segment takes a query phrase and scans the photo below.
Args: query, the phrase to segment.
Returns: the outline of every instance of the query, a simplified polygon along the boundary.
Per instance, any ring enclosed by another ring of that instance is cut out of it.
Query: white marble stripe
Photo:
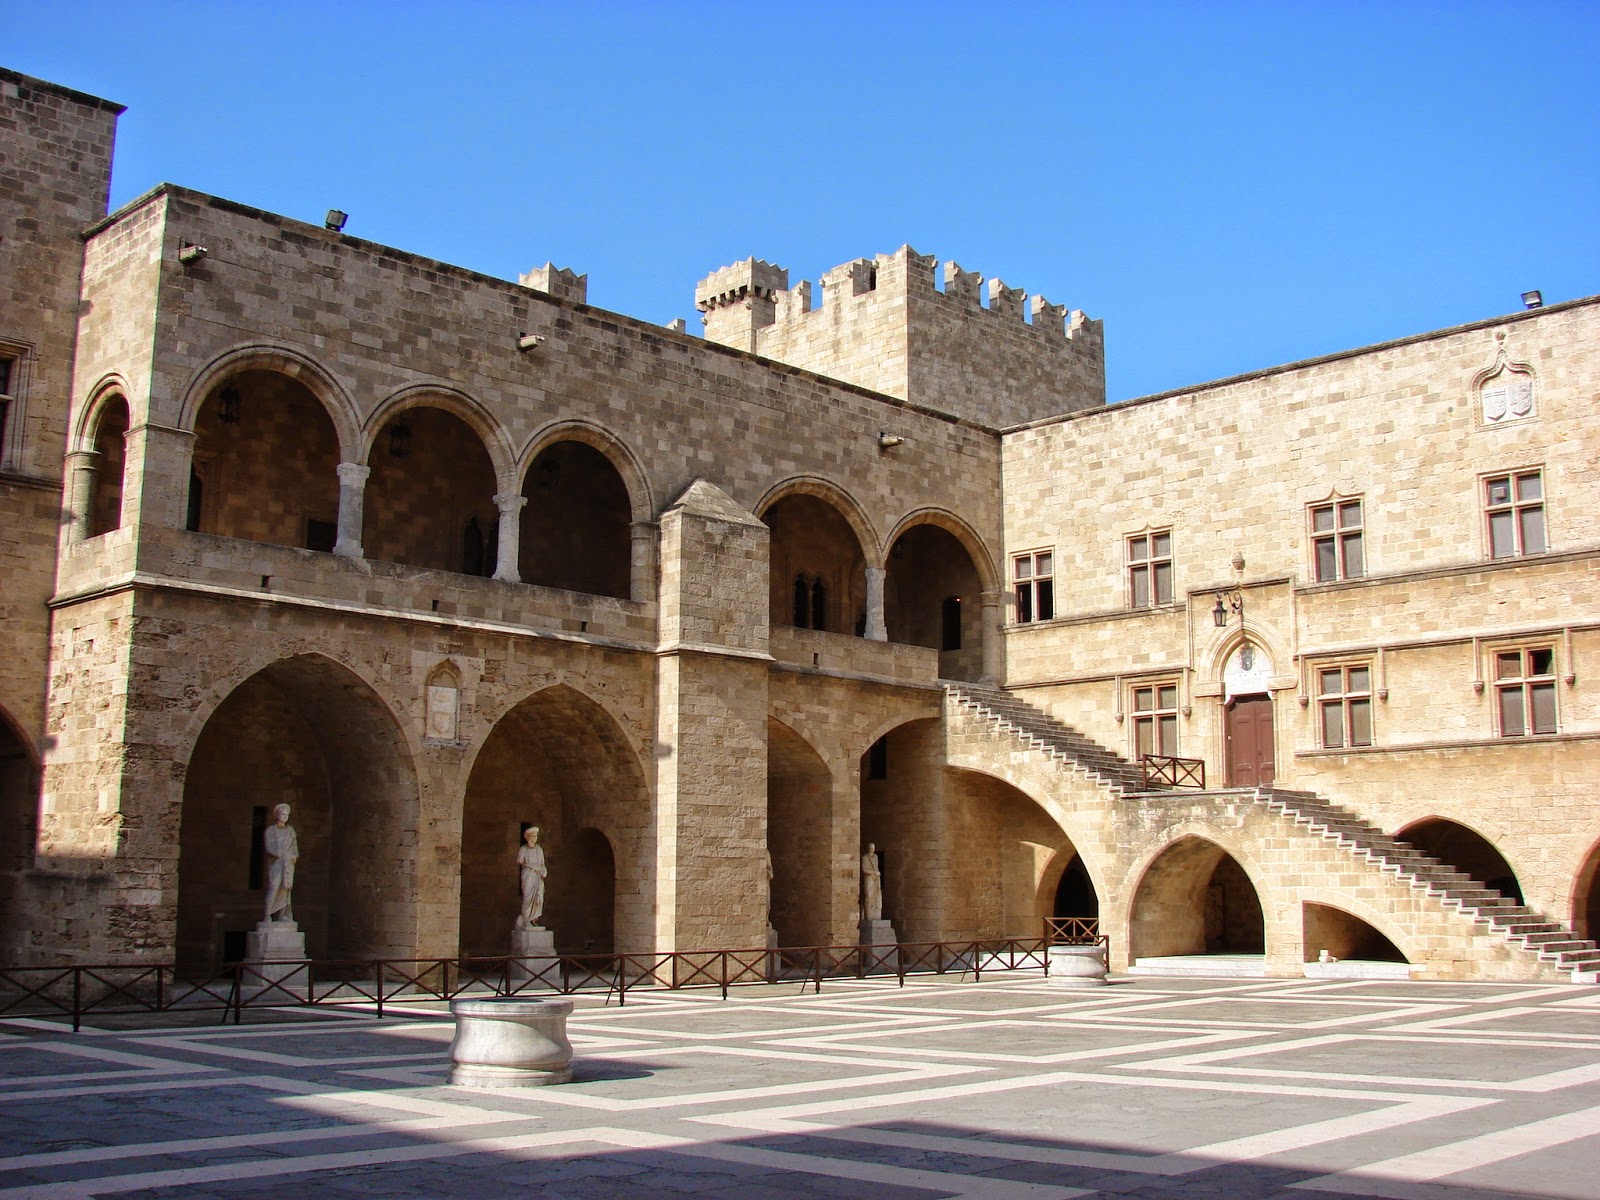
[[[1298,1189],[1361,1196],[1411,1196],[1402,1185],[1450,1179],[1479,1168],[1534,1153],[1586,1137],[1600,1136],[1600,1108],[1586,1108],[1369,1164],[1290,1185]],[[1458,1186],[1470,1186],[1466,1181],[1456,1180]],[[1536,1185],[1533,1175],[1527,1181]]]

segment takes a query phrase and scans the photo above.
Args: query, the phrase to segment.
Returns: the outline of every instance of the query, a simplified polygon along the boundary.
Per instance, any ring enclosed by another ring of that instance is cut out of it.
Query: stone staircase
[[[1253,794],[1254,801],[1329,841],[1355,857],[1489,928],[1489,934],[1533,955],[1547,968],[1570,973],[1574,981],[1600,982],[1600,948],[1570,929],[1384,832],[1361,817],[1310,792],[1270,787],[1229,795]],[[950,698],[1009,731],[1020,740],[1125,798],[1149,793],[1139,767],[1030,704],[1001,689],[972,684],[945,683]]]

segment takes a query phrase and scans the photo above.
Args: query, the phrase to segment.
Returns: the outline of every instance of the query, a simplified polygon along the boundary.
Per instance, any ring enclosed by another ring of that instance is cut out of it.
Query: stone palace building
[[[504,955],[518,906],[515,855],[524,827],[539,824],[551,866],[545,920],[562,952],[757,947],[839,944],[856,941],[862,848],[879,848],[886,916],[902,941],[1036,935],[1050,915],[1099,917],[1115,969],[1172,956],[1239,953],[1284,976],[1320,959],[1407,962],[1416,978],[1593,979],[1600,922],[1600,297],[1556,304],[1108,406],[1100,322],[910,249],[845,263],[813,286],[755,258],[715,271],[696,288],[704,338],[588,306],[585,277],[546,266],[512,283],[168,184],[106,214],[116,105],[12,72],[0,78],[0,959],[13,963],[173,961],[199,973],[236,957],[262,906],[261,831],[274,804],[291,803],[302,855],[294,909],[315,958]]]

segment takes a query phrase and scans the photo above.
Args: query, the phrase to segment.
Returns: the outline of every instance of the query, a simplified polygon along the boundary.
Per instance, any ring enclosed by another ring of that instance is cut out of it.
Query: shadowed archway
[[[1149,865],[1134,894],[1130,922],[1130,951],[1133,958],[1217,954],[1261,954],[1265,952],[1264,917],[1253,883],[1238,862],[1217,844],[1199,836],[1185,836],[1168,847]]]
[[[1523,897],[1521,886],[1508,862],[1489,840],[1467,826],[1445,818],[1429,817],[1407,826],[1397,833],[1396,837],[1521,904]]]

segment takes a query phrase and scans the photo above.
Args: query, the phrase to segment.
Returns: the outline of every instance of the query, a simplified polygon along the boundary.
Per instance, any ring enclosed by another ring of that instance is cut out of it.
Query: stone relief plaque
[[[426,724],[425,737],[430,740],[453,741],[457,740],[458,722],[458,688],[445,684],[433,684],[426,688]]]

